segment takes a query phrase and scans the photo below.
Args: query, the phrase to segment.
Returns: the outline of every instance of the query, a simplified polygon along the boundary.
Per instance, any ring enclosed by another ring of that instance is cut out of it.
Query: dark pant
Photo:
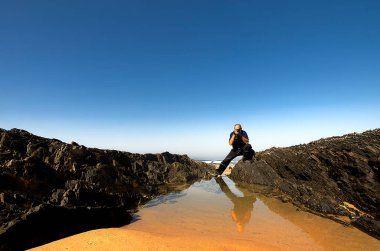
[[[243,155],[243,160],[251,160],[255,154],[255,152],[250,144],[246,144],[243,148],[236,149],[232,149],[230,152],[221,163],[217,171],[220,174],[222,174],[229,164],[235,157]]]

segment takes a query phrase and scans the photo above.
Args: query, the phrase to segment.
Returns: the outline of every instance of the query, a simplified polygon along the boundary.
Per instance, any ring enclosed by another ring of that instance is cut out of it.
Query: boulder
[[[17,129],[5,130],[0,128],[0,236],[1,250],[10,249],[24,249],[43,244],[48,241],[94,228],[117,226],[126,222],[130,217],[128,211],[165,191],[162,186],[211,178],[214,171],[214,167],[205,163],[193,161],[187,155],[177,155],[166,152],[159,154],[140,154],[111,150],[104,150],[82,146],[75,142],[67,144],[56,139],[49,139],[37,136],[23,130]],[[48,228],[40,231],[34,231],[31,229],[41,229],[41,225]],[[28,235],[29,230],[34,233]],[[45,224],[41,221],[50,221]]]
[[[354,225],[379,238],[380,229],[375,229],[379,226],[380,212],[380,129],[374,129],[361,134],[355,133],[342,136],[323,139],[306,144],[283,148],[272,148],[258,153],[253,161],[239,161],[232,171],[231,178],[236,181],[269,186],[287,195],[290,201],[297,205],[305,207],[313,212],[325,215],[347,216],[351,218]]]

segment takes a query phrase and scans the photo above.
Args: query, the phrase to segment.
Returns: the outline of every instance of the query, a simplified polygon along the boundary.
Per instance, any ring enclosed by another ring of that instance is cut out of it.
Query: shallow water
[[[177,237],[185,237],[195,242],[204,242],[205,238],[227,244],[235,243],[247,248],[247,250],[256,248],[290,250],[380,250],[380,241],[352,227],[348,227],[330,220],[299,210],[291,204],[282,202],[276,199],[265,196],[259,189],[236,186],[232,180],[225,176],[224,177],[195,183],[188,188],[179,192],[173,192],[159,197],[147,203],[135,214],[133,222],[122,228]]]

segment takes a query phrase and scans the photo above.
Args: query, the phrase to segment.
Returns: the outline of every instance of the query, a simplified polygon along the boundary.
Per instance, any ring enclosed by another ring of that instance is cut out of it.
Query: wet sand
[[[333,221],[305,212],[297,210],[293,205],[263,196],[260,192],[255,192],[242,187],[238,187],[227,177],[196,183],[186,190],[165,195],[149,202],[136,213],[134,222],[122,228],[103,229],[91,231],[63,239],[40,247],[34,250],[169,250],[331,250],[380,250],[380,241],[352,227],[346,227]]]

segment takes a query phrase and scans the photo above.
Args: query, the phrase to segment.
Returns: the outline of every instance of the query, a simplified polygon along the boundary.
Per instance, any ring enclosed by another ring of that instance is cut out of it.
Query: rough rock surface
[[[286,199],[300,206],[304,206],[314,212],[329,216],[349,216],[353,225],[380,239],[380,129],[376,129],[359,134],[355,133],[342,136],[323,139],[306,144],[283,148],[272,148],[257,154],[255,159],[251,161],[240,161],[234,168],[231,174],[232,180],[248,183],[266,185],[286,194]]]
[[[166,152],[159,154],[136,154],[112,150],[103,150],[85,147],[74,142],[67,144],[55,139],[48,139],[33,135],[26,131],[17,129],[5,130],[0,128],[0,250],[9,249],[24,249],[79,232],[95,228],[116,226],[128,224],[131,215],[126,210],[134,209],[139,204],[166,190],[163,185],[195,181],[204,178],[210,178],[214,170],[213,166],[203,163],[194,161],[185,155],[176,155]]]

